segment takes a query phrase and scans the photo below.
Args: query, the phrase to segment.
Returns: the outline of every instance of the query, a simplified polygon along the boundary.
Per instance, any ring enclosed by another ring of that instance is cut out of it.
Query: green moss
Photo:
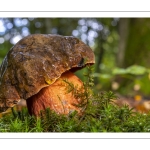
[[[46,110],[46,114],[44,117],[38,118],[38,119],[32,116],[32,117],[28,114],[27,109],[22,110],[19,114],[16,111],[16,115],[11,114],[3,116],[0,120],[0,132],[149,132],[150,130],[150,113],[148,114],[141,114],[137,112],[135,113],[126,105],[119,107],[112,103],[110,99],[114,98],[114,94],[111,92],[105,92],[103,93],[99,93],[98,95],[94,95],[94,97],[92,97],[92,103],[90,100],[84,114],[81,116],[78,115],[77,112],[73,112],[67,116],[61,115],[59,115],[49,109]]]

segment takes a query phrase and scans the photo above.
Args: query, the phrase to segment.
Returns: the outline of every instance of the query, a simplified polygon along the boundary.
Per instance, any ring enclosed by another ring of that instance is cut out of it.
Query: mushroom
[[[75,71],[84,67],[89,64],[95,64],[95,59],[94,54],[90,47],[85,44],[80,40],[74,37],[70,36],[66,36],[47,34],[34,34],[26,37],[22,39],[15,45],[11,48],[5,57],[0,67],[0,112],[3,112],[17,104],[21,99],[25,99],[27,103],[27,107],[30,114],[31,115],[39,116],[41,110],[46,110],[44,109],[49,108],[59,114],[67,114],[75,110],[81,113],[81,109],[75,105],[82,103],[81,102],[80,98],[75,96],[72,92],[66,92],[66,87],[68,82],[70,82],[79,90],[83,87],[83,83],[78,77],[73,74]]]

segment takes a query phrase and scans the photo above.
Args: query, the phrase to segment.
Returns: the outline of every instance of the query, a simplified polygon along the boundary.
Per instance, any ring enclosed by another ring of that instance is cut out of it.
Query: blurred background
[[[18,42],[22,38],[31,34],[39,33],[46,34],[58,34],[66,36],[74,36],[80,39],[85,43],[91,47],[95,54],[96,58],[96,63],[94,66],[94,71],[93,73],[95,85],[95,92],[104,91],[113,91],[119,95],[129,97],[134,97],[137,101],[143,99],[149,99],[150,95],[150,29],[150,18],[0,18],[0,64],[5,56],[12,46]],[[84,79],[83,72],[86,70],[82,70],[76,73],[83,81]]]

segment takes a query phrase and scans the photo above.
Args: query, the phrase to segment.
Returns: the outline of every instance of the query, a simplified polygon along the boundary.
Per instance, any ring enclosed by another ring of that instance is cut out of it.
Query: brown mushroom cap
[[[6,111],[7,108],[12,107],[20,101],[20,99],[27,99],[32,96],[39,92],[42,88],[50,85],[56,81],[61,75],[63,73],[71,69],[84,67],[88,64],[95,64],[95,59],[93,51],[88,46],[78,39],[74,37],[70,36],[65,36],[46,34],[34,34],[26,37],[21,40],[13,47],[10,50],[4,59],[0,68],[0,112]]]

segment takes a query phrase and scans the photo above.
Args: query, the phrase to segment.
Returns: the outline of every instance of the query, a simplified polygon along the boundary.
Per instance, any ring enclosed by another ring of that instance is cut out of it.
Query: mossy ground
[[[101,93],[98,95],[94,97],[94,105],[93,103],[89,103],[87,108],[82,116],[80,116],[75,112],[72,113],[66,116],[64,115],[59,115],[49,109],[46,110],[46,113],[44,117],[38,118],[29,115],[27,110],[28,109],[24,108],[19,112],[15,110],[11,113],[3,115],[4,116],[0,118],[0,132],[149,132],[150,130],[150,113],[144,114],[137,112],[135,112],[126,105],[120,107],[116,105],[111,102],[111,97],[114,96],[112,92],[108,92],[106,93]]]

